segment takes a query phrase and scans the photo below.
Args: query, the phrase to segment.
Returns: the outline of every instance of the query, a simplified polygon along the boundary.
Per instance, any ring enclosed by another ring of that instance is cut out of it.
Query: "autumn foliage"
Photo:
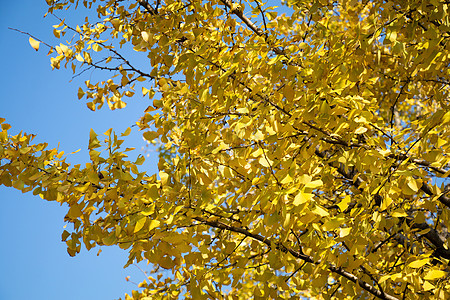
[[[447,184],[450,173],[450,42],[449,1],[437,0],[354,1],[300,0],[274,1],[198,0],[62,1],[47,0],[50,13],[62,18],[53,31],[62,44],[50,48],[51,67],[72,69],[75,74],[91,68],[101,79],[79,88],[78,98],[85,99],[89,109],[126,109],[126,102],[144,96],[150,104],[132,130],[140,130],[147,141],[159,147],[159,174],[148,174],[142,167],[144,156],[130,161],[121,145],[131,129],[120,135],[111,130],[101,135],[92,130],[89,139],[90,160],[84,167],[68,165],[62,152],[32,143],[33,134],[10,135],[4,119],[0,136],[0,183],[70,206],[65,220],[73,224],[74,230],[61,233],[71,256],[86,248],[115,245],[130,253],[127,264],[147,260],[152,273],[128,299],[190,298],[195,299],[374,299],[450,299],[449,260],[450,189]],[[78,5],[97,12],[83,24],[67,24],[62,15],[77,12]],[[30,38],[31,46],[38,51],[40,41]]]

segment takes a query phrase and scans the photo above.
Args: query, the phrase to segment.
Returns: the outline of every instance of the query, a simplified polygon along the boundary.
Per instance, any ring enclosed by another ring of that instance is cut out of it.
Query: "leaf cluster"
[[[47,150],[45,144],[32,145],[32,134],[8,135],[9,126],[3,120],[0,138],[0,183],[69,205],[66,221],[74,224],[74,231],[62,233],[70,255],[80,252],[82,242],[88,250],[97,246],[117,245],[130,253],[127,265],[146,260],[153,269],[139,289],[125,299],[176,298],[209,299],[268,298],[293,299],[315,298],[445,299],[450,297],[448,278],[450,256],[448,226],[450,220],[447,178],[450,174],[450,122],[449,99],[450,26],[447,1],[362,1],[288,0],[273,8],[271,2],[222,0],[202,1],[169,0],[165,1],[47,1],[51,15],[82,6],[97,12],[98,19],[74,27],[62,20],[55,28],[55,37],[73,35],[72,39],[50,49],[52,67],[59,69],[62,62],[77,75],[93,69],[107,78],[96,82],[87,81],[77,94],[94,111],[106,103],[111,110],[125,108],[127,97],[137,97],[136,89],[151,103],[136,124],[146,141],[160,144],[159,173],[150,175],[139,169],[145,158],[129,161],[121,145],[123,140],[110,130],[104,134],[104,140],[91,130],[89,145],[91,161],[83,167],[66,163],[62,152]],[[37,50],[40,44],[30,39],[32,47]]]

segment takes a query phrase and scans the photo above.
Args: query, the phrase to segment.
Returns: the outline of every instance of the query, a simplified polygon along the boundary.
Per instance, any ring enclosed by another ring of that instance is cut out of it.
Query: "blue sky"
[[[30,33],[52,45],[60,43],[52,34],[52,26],[60,22],[53,17],[42,18],[46,11],[45,0],[25,0],[23,1],[3,1],[0,11],[0,55],[3,67],[0,76],[2,87],[2,94],[0,98],[0,117],[6,118],[6,122],[12,125],[11,133],[25,132],[36,134],[35,142],[47,142],[51,148],[58,147],[68,153],[81,149],[81,151],[69,158],[68,162],[84,164],[89,161],[87,147],[91,127],[99,134],[112,127],[119,133],[124,131],[137,120],[149,103],[137,93],[123,110],[110,111],[106,108],[94,113],[86,108],[85,101],[77,99],[77,90],[84,80],[94,75],[88,72],[70,82],[72,75],[71,70],[51,70],[47,47],[41,44],[41,49],[36,53],[29,44],[27,36],[7,28],[12,27]],[[131,281],[140,282],[145,276],[134,266],[122,269],[127,259],[127,253],[117,247],[103,247],[101,255],[97,256],[98,247],[89,252],[84,249],[75,257],[70,257],[66,251],[66,244],[60,240],[64,224],[63,218],[68,210],[55,202],[48,202],[30,194],[23,194],[11,188],[0,186],[1,209],[0,214],[0,299],[16,300],[29,299],[44,300],[63,299],[117,299],[134,288],[133,284],[125,280],[125,276],[131,276]],[[134,126],[132,133],[127,139],[124,147],[136,147],[136,154],[145,144]],[[156,162],[154,151],[143,167],[150,173],[157,172]]]

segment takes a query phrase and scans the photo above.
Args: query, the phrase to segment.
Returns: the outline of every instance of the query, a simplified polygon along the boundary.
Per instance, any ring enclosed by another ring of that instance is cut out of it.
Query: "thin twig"
[[[54,50],[54,47],[46,43],[40,39],[27,32],[21,31],[21,30],[9,27],[8,28],[8,29],[13,30],[26,35],[33,38],[34,39],[45,45],[51,49]]]

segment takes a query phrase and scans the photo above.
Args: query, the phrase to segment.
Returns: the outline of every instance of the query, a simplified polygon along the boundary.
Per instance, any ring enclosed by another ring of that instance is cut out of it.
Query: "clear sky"
[[[59,44],[52,34],[52,26],[59,23],[53,16],[43,17],[46,11],[45,0],[24,0],[22,1],[2,1],[0,12],[0,55],[3,67],[0,76],[2,91],[0,98],[0,117],[6,118],[6,122],[12,125],[11,133],[25,132],[36,134],[35,142],[47,142],[51,148],[58,147],[68,153],[81,149],[81,151],[69,158],[68,162],[83,164],[89,161],[87,148],[90,128],[101,134],[111,127],[119,133],[124,131],[137,120],[149,103],[137,94],[123,110],[110,111],[106,108],[92,113],[86,106],[84,101],[77,99],[77,88],[94,73],[88,72],[70,82],[72,75],[71,70],[51,70],[47,47],[41,44],[41,49],[36,53],[29,44],[27,36],[7,28],[11,27],[30,33],[52,45]],[[75,257],[70,257],[66,251],[66,244],[60,240],[64,224],[63,218],[68,209],[59,206],[57,202],[48,202],[30,194],[23,194],[11,188],[0,186],[0,300],[20,300],[25,299],[44,300],[63,299],[68,300],[117,299],[136,287],[124,278],[131,275],[131,281],[140,282],[145,276],[134,266],[122,269],[127,259],[127,252],[116,247],[102,247],[103,252],[97,257],[98,247],[88,252],[85,248]],[[127,147],[136,147],[138,151],[145,145],[135,127],[124,145]],[[155,153],[151,153],[150,157],[143,167],[150,173],[157,172]],[[69,17],[85,17],[73,15]]]

